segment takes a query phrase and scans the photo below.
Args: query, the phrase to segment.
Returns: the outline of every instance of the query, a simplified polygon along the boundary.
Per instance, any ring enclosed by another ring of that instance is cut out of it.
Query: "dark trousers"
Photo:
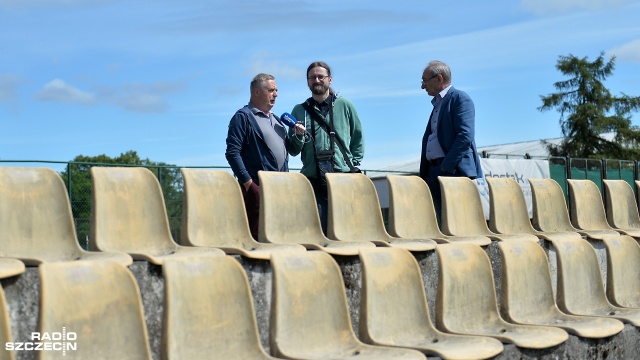
[[[324,234],[327,235],[328,203],[328,195],[326,183],[317,178],[308,177],[314,191],[316,201],[321,224],[321,227]]]
[[[247,191],[242,184],[240,185],[242,190],[244,201],[246,211],[250,230],[252,237],[256,240],[258,240],[259,232],[259,220],[260,198],[260,187],[253,181],[248,190]]]
[[[439,166],[430,166],[427,178],[425,180],[430,190],[433,200],[434,207],[439,227],[441,227],[441,211],[442,203],[441,192],[441,188],[440,184],[438,180],[438,176],[444,176],[451,175],[442,172]]]

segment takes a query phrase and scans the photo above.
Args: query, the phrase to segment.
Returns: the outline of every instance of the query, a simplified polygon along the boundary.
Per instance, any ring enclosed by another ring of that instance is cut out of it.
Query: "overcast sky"
[[[333,67],[333,88],[354,102],[364,126],[366,147],[363,169],[375,169],[420,157],[420,142],[431,109],[430,98],[420,87],[420,77],[428,60],[439,59],[451,65],[454,86],[469,93],[476,105],[476,140],[478,147],[561,136],[558,112],[539,112],[540,96],[554,92],[553,83],[566,78],[554,67],[561,54],[595,59],[602,51],[617,58],[614,74],[605,84],[613,93],[640,96],[640,1],[616,0],[428,1],[424,0],[378,1],[365,0],[315,1],[265,0],[261,1],[169,0],[0,0],[0,159],[69,161],[79,154],[90,156],[105,154],[112,157],[134,149],[141,157],[183,166],[228,165],[224,157],[227,124],[235,111],[249,102],[249,80],[259,72],[273,73],[280,89],[274,113],[287,112],[310,96],[304,73],[310,62],[323,59]],[[640,116],[635,114],[633,123],[640,126]],[[290,166],[299,166],[299,159],[293,158]]]

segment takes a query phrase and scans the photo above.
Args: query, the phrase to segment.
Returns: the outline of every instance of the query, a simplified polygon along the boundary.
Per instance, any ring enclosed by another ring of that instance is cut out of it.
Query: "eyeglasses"
[[[430,80],[437,77],[439,75],[437,74],[433,76],[426,80],[422,79],[421,81],[423,85],[424,84],[428,82]]]
[[[322,75],[317,75],[315,76],[310,76],[306,78],[309,80],[314,80],[316,79],[320,81],[323,81],[330,76],[326,75],[328,76]]]

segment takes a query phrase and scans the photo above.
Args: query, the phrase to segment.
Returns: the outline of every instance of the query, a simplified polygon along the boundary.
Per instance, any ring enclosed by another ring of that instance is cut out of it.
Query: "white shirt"
[[[446,155],[440,144],[438,140],[437,133],[439,116],[442,100],[446,95],[451,87],[451,83],[430,101],[434,107],[430,118],[431,126],[431,133],[428,138],[425,151],[426,158],[430,160],[442,158]]]

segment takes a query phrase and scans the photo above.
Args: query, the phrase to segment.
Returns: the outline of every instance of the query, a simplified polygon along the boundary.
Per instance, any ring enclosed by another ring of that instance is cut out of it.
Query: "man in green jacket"
[[[328,202],[326,182],[324,178],[324,172],[361,172],[358,168],[364,155],[364,141],[361,123],[354,106],[349,100],[338,96],[330,87],[332,80],[330,67],[324,62],[313,62],[307,69],[307,83],[313,95],[304,102],[295,106],[292,111],[292,115],[305,127],[306,133],[301,132],[300,127],[290,128],[289,133],[290,137],[288,147],[289,155],[296,156],[301,153],[302,168],[301,173],[307,176],[314,189],[323,231],[326,235],[327,229]],[[330,135],[334,132],[335,136]]]

